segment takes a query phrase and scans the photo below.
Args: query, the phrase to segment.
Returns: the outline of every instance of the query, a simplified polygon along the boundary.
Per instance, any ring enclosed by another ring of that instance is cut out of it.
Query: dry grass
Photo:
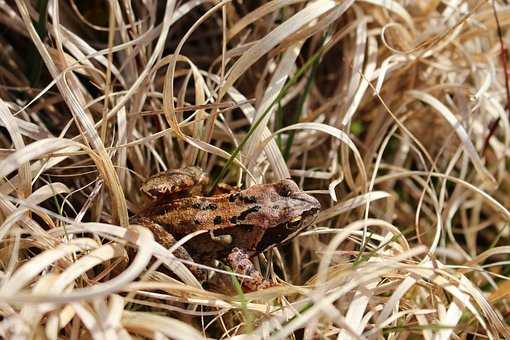
[[[167,338],[308,339],[489,339],[510,338],[509,316],[510,126],[504,70],[508,61],[499,57],[502,51],[492,1],[321,0],[225,1],[108,1],[52,1],[18,0],[0,2],[1,46],[0,85],[0,335],[6,338],[63,339]],[[158,171],[195,164],[209,171],[213,178],[244,187],[291,176],[301,187],[322,201],[323,209],[317,222],[291,243],[257,258],[263,273],[280,285],[260,292],[231,294],[203,287],[171,252],[157,244],[147,229],[129,223],[143,201],[139,188],[143,179]],[[510,4],[494,0],[503,44],[510,45]]]

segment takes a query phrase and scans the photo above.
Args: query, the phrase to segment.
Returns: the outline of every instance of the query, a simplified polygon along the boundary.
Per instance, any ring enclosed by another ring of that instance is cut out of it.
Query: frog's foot
[[[247,254],[247,252],[235,246],[227,257],[227,260],[232,269],[235,273],[245,275],[251,277],[250,279],[242,279],[241,284],[250,291],[254,291],[267,288],[274,286],[272,282],[265,280],[261,273],[257,270]]]
[[[172,234],[167,231],[160,225],[149,220],[145,218],[138,218],[135,222],[140,224],[149,229],[153,233],[155,240],[165,248],[168,249],[175,245],[176,241]],[[207,276],[206,272],[202,269],[198,267],[186,263],[185,265],[196,278],[200,281],[204,281]],[[180,246],[173,251],[173,255],[178,258],[191,262],[195,262],[193,259],[188,252],[184,247]]]

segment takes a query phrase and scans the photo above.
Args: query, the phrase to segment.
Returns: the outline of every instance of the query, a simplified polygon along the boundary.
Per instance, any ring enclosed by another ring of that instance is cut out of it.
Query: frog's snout
[[[285,218],[289,218],[290,222],[290,225],[303,228],[302,226],[313,222],[317,216],[321,208],[320,202],[314,197],[302,191],[295,182],[289,179],[285,179],[272,185],[278,194],[277,201],[287,207],[285,210]]]
[[[303,192],[297,192],[299,193],[295,193],[293,198],[299,201],[303,206],[307,208],[306,210],[314,210],[317,212],[321,209],[321,205],[319,201],[314,197]]]

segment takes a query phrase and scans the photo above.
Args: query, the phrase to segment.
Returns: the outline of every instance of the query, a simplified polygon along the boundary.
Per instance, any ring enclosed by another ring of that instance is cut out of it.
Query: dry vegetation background
[[[420,1],[393,0],[153,1],[0,1],[0,335],[5,338],[61,339],[194,338],[279,339],[510,339],[509,314],[510,130],[507,75],[510,15],[508,1],[442,0]],[[185,266],[154,241],[150,231],[129,223],[144,201],[139,189],[142,180],[157,171],[195,164],[209,171],[213,179],[244,187],[291,176],[302,188],[322,201],[323,209],[316,223],[291,243],[258,257],[261,272],[279,285],[256,293],[230,293],[201,286]]]

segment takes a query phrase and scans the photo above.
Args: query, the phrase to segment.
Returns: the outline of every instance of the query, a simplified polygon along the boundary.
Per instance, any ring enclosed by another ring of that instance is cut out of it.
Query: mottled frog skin
[[[141,190],[154,200],[138,214],[140,223],[150,228],[154,233],[157,240],[165,246],[169,247],[177,240],[195,231],[204,230],[209,231],[193,238],[176,252],[177,256],[200,263],[210,265],[216,260],[226,259],[235,272],[253,277],[243,281],[243,286],[251,291],[270,286],[254,268],[249,258],[269,249],[285,243],[297,235],[314,221],[320,209],[320,203],[313,197],[300,190],[296,183],[287,178],[271,184],[258,184],[244,190],[233,189],[229,192],[208,197],[200,196],[208,182],[208,176],[198,167],[189,167],[157,174],[151,177],[142,185]],[[194,273],[199,274],[195,267]]]

